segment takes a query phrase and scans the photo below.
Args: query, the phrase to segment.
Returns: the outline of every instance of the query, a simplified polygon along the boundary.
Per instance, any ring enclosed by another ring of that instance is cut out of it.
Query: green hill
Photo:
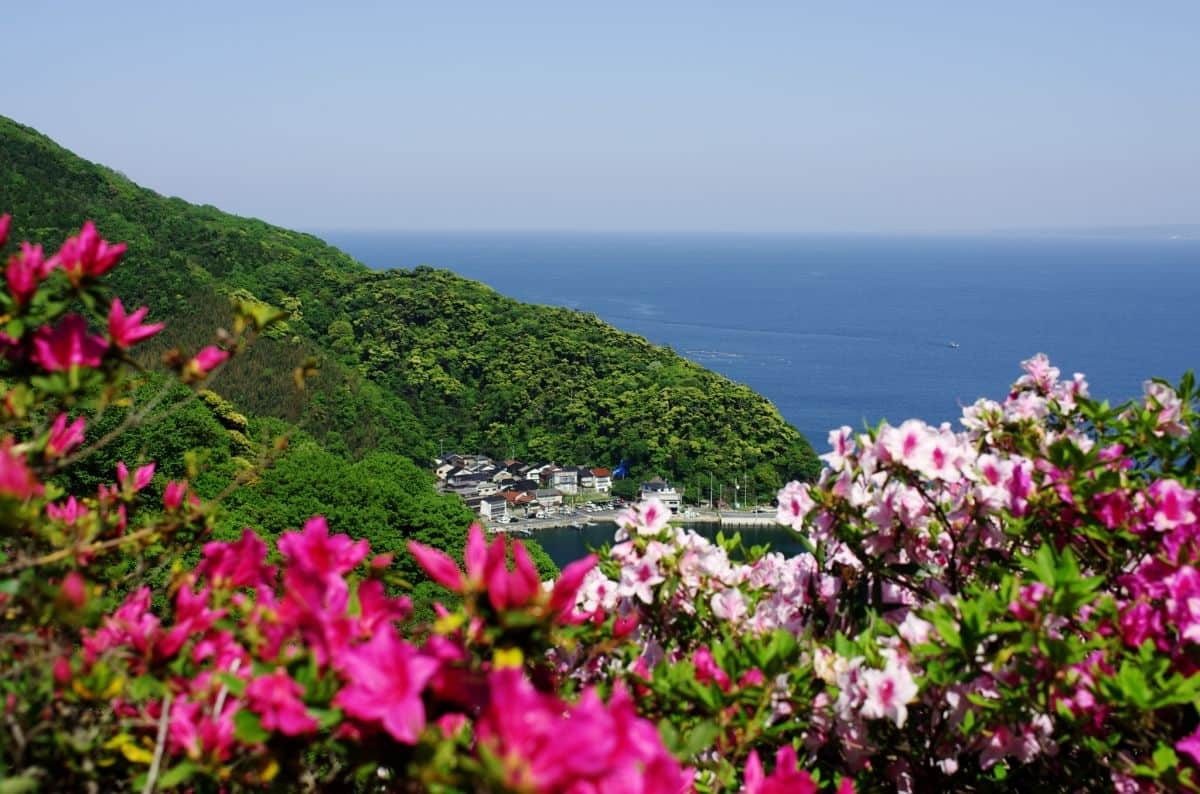
[[[152,319],[167,320],[170,329],[159,345],[199,344],[227,313],[228,297],[236,292],[288,310],[287,326],[259,344],[224,375],[219,390],[243,412],[298,424],[329,451],[357,458],[374,451],[401,453],[425,465],[438,446],[574,464],[611,464],[626,457],[635,476],[658,473],[688,484],[709,473],[747,473],[764,489],[818,470],[811,447],[764,398],[670,352],[579,312],[518,303],[476,282],[430,268],[374,272],[315,237],[159,195],[106,168],[81,159],[30,128],[0,117],[0,210],[13,212],[15,237],[58,241],[92,217],[105,238],[129,243],[127,263],[114,274],[118,290],[152,307]],[[322,370],[302,397],[291,386],[293,368],[310,356],[319,360]]]

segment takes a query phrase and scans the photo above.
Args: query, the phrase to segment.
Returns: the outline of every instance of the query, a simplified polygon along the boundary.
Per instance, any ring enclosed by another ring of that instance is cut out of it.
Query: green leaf
[[[184,761],[161,774],[158,780],[158,786],[164,789],[168,789],[181,784],[188,780],[198,771],[198,767],[193,763],[189,761]]]
[[[235,736],[241,743],[254,744],[264,742],[270,738],[271,734],[263,728],[259,716],[252,712],[244,709],[237,712],[234,717],[235,729]]]
[[[39,787],[38,779],[27,774],[19,777],[11,777],[0,780],[0,794],[22,794],[29,792],[37,791]]]
[[[317,720],[319,728],[323,730],[335,726],[341,722],[343,715],[340,709],[330,708],[323,708],[309,707],[307,711]]]
[[[1160,744],[1153,753],[1153,758],[1156,768],[1160,771],[1164,771],[1176,768],[1178,764],[1178,758],[1176,752],[1169,746]]]
[[[229,691],[234,695],[240,697],[244,694],[247,685],[244,680],[233,674],[226,672],[219,672],[215,675]]]
[[[693,757],[710,748],[720,732],[720,728],[714,722],[705,721],[700,723],[688,734],[684,748],[684,757]]]

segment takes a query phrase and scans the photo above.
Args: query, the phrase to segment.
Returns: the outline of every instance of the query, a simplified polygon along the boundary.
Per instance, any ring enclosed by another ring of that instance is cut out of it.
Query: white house
[[[508,502],[505,497],[501,495],[495,496],[488,496],[481,499],[479,505],[479,512],[481,517],[493,522],[504,522],[509,518],[508,507]]]
[[[656,498],[675,513],[681,509],[682,498],[680,493],[675,488],[660,477],[656,477],[640,485],[640,500],[646,500],[652,498]]]

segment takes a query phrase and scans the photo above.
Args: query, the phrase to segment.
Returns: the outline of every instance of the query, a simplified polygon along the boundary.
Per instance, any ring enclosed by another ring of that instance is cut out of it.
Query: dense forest
[[[578,464],[610,465],[627,458],[634,476],[660,474],[687,483],[713,472],[746,473],[765,489],[816,471],[811,447],[764,398],[639,337],[619,331],[584,313],[517,303],[476,282],[431,268],[375,272],[312,236],[165,197],[138,186],[116,172],[77,157],[31,129],[0,117],[0,205],[13,213],[16,233],[31,239],[58,240],[92,217],[106,238],[129,243],[128,264],[114,275],[118,291],[153,306],[153,317],[170,323],[159,347],[198,341],[222,318],[232,294],[287,310],[288,322],[225,375],[220,390],[244,412],[294,422],[332,452],[358,457],[374,450],[397,452],[424,464],[440,447]],[[313,358],[321,368],[302,397],[290,387],[294,367]]]

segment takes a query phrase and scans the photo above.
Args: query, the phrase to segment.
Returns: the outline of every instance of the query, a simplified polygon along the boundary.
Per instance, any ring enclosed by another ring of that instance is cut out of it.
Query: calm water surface
[[[1200,362],[1194,337],[1195,308],[1200,302],[1200,241],[981,237],[909,238],[742,235],[370,233],[323,232],[322,236],[374,268],[426,265],[447,268],[521,300],[588,310],[614,325],[664,345],[763,394],[821,450],[829,428],[917,417],[933,422],[957,419],[959,407],[981,396],[1001,398],[1019,373],[1019,361],[1043,351],[1066,373],[1086,372],[1095,395],[1118,400],[1139,394],[1142,381],[1152,375],[1175,379]]]
[[[535,538],[559,568],[586,555],[590,550],[597,549],[606,543],[612,544],[617,528],[615,524],[604,523],[590,525],[581,530],[566,528],[539,530],[535,533]],[[801,552],[803,548],[792,530],[781,526],[732,529],[724,530],[727,536],[739,531],[746,546],[764,545],[787,556],[792,556]],[[719,527],[713,524],[703,524],[686,527],[712,540],[716,537]]]

